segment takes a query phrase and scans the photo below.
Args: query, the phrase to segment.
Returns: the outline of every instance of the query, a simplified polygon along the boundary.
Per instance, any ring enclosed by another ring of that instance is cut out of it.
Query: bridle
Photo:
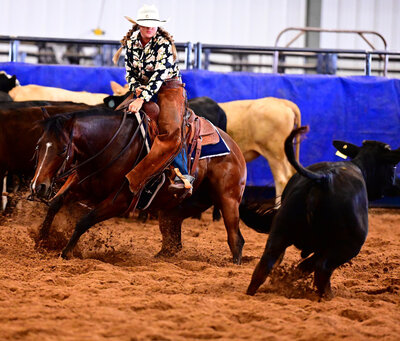
[[[72,146],[73,132],[73,128],[71,129],[67,145],[61,154],[65,153],[65,158],[57,171],[51,182],[49,193],[52,193],[52,189],[56,181],[63,179],[77,171],[78,169],[92,161],[106,151],[119,134],[124,124],[125,124],[128,111],[124,109],[122,119],[118,128],[104,147],[94,155],[82,162],[73,166],[67,170],[66,169],[73,158],[73,150]],[[148,125],[146,119],[147,115],[141,110],[142,118],[132,135],[129,141],[119,153],[109,162],[103,167],[88,175],[77,183],[80,184],[89,178],[99,173],[108,168],[127,151],[137,135],[142,125],[144,126],[145,134],[139,156],[142,152],[148,135]],[[36,160],[36,169],[38,164],[38,154],[40,139],[35,149],[35,152],[33,156]],[[33,200],[35,194],[31,193],[28,198],[29,200]],[[38,198],[47,204],[48,204],[46,200],[40,197]],[[135,163],[136,165],[137,159]]]

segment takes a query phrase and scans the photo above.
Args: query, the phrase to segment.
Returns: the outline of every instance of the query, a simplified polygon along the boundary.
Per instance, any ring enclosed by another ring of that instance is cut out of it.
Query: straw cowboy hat
[[[144,4],[138,11],[136,19],[134,20],[126,16],[125,17],[127,20],[134,24],[136,23],[141,26],[148,27],[158,27],[163,25],[168,21],[166,20],[160,20],[159,13],[158,9],[153,5],[148,5]]]

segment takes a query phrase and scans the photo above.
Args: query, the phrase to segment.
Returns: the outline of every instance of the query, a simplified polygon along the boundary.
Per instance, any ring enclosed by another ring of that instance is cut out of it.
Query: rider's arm
[[[125,65],[126,73],[125,77],[127,82],[129,85],[129,90],[131,91],[135,91],[135,89],[141,87],[141,83],[136,79],[139,79],[139,73],[138,75],[139,70],[135,67],[133,65],[135,59],[134,52],[132,46],[132,41],[128,41],[127,43],[125,57]]]
[[[154,72],[149,80],[148,84],[144,88],[139,97],[140,98],[147,102],[158,92],[163,83],[165,79],[178,76],[179,74],[179,70],[176,62],[175,62],[172,50],[172,44],[166,39],[163,36],[157,43],[156,62]]]

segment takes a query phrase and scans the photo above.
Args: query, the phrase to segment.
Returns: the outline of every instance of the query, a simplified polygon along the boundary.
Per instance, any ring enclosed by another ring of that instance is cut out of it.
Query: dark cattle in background
[[[226,132],[227,126],[227,118],[225,113],[223,109],[219,106],[217,102],[208,97],[204,96],[202,97],[198,97],[188,100],[188,104],[191,109],[199,116],[206,118],[216,126]]]
[[[8,75],[4,72],[0,72],[0,91],[8,93],[8,92],[18,84],[18,82],[15,75],[14,76],[10,76]]]
[[[219,105],[215,101],[208,97],[204,96],[203,97],[199,97],[188,100],[188,106],[197,114],[195,115],[201,116],[207,119],[211,122],[216,126],[226,132],[227,120],[225,113]],[[105,98],[104,102],[106,106],[114,110],[130,93],[129,92],[124,95],[111,95]]]
[[[32,175],[35,166],[33,158],[36,144],[42,132],[40,129],[32,129],[35,122],[44,118],[43,113],[40,107],[24,107],[23,101],[19,103],[21,107],[16,106],[12,108],[4,109],[0,106],[0,178],[1,184],[6,174],[26,175]],[[83,104],[70,104],[66,105],[63,103],[60,105],[54,105],[46,107],[49,115],[54,115],[60,113],[64,113],[87,109],[91,107]]]
[[[7,92],[1,91],[0,92],[0,103],[1,101],[0,105],[0,107],[3,102],[8,102],[12,101],[12,99],[8,94]]]
[[[285,142],[285,152],[290,162],[298,173],[291,178],[282,194],[282,204],[273,221],[270,234],[263,254],[254,271],[247,293],[253,295],[266,278],[275,264],[281,261],[287,247],[294,245],[301,250],[302,261],[297,268],[305,273],[314,273],[314,281],[320,296],[331,296],[330,277],[335,269],[350,260],[358,254],[366,238],[368,231],[368,201],[380,198],[394,185],[396,164],[400,162],[400,148],[392,151],[387,144],[375,141],[365,141],[361,147],[346,142],[334,141],[334,146],[342,153],[350,157],[351,161],[317,163],[306,168],[297,163],[294,156],[292,139],[298,134],[304,132],[308,129],[303,127],[292,132]]]
[[[15,109],[31,107],[54,106],[60,107],[63,106],[70,106],[70,105],[79,107],[84,106],[88,108],[93,107],[85,104],[71,102],[67,101],[68,102],[56,101],[44,101],[40,100],[38,101],[24,101],[16,102],[12,101],[8,102],[4,102],[0,103],[0,111],[4,110],[5,109]],[[102,104],[98,106],[105,106]]]
[[[43,113],[40,107],[23,107],[21,108],[0,109],[0,178],[2,179],[7,171],[21,173],[33,171],[34,164],[32,159],[37,141],[43,131],[36,129],[32,129],[35,122],[44,118]],[[45,108],[50,116],[60,113],[64,113],[87,109],[91,107],[83,104],[74,104],[64,105],[58,106],[49,106]]]

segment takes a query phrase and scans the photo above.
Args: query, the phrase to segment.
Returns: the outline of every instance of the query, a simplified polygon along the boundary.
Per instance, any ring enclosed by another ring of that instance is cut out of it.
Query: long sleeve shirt
[[[177,77],[180,77],[178,62],[173,58],[172,45],[167,39],[157,32],[155,36],[143,47],[140,38],[140,31],[137,31],[132,34],[131,39],[127,41],[125,57],[126,77],[131,92],[141,86],[145,86],[139,97],[148,102],[159,90],[165,80]]]

